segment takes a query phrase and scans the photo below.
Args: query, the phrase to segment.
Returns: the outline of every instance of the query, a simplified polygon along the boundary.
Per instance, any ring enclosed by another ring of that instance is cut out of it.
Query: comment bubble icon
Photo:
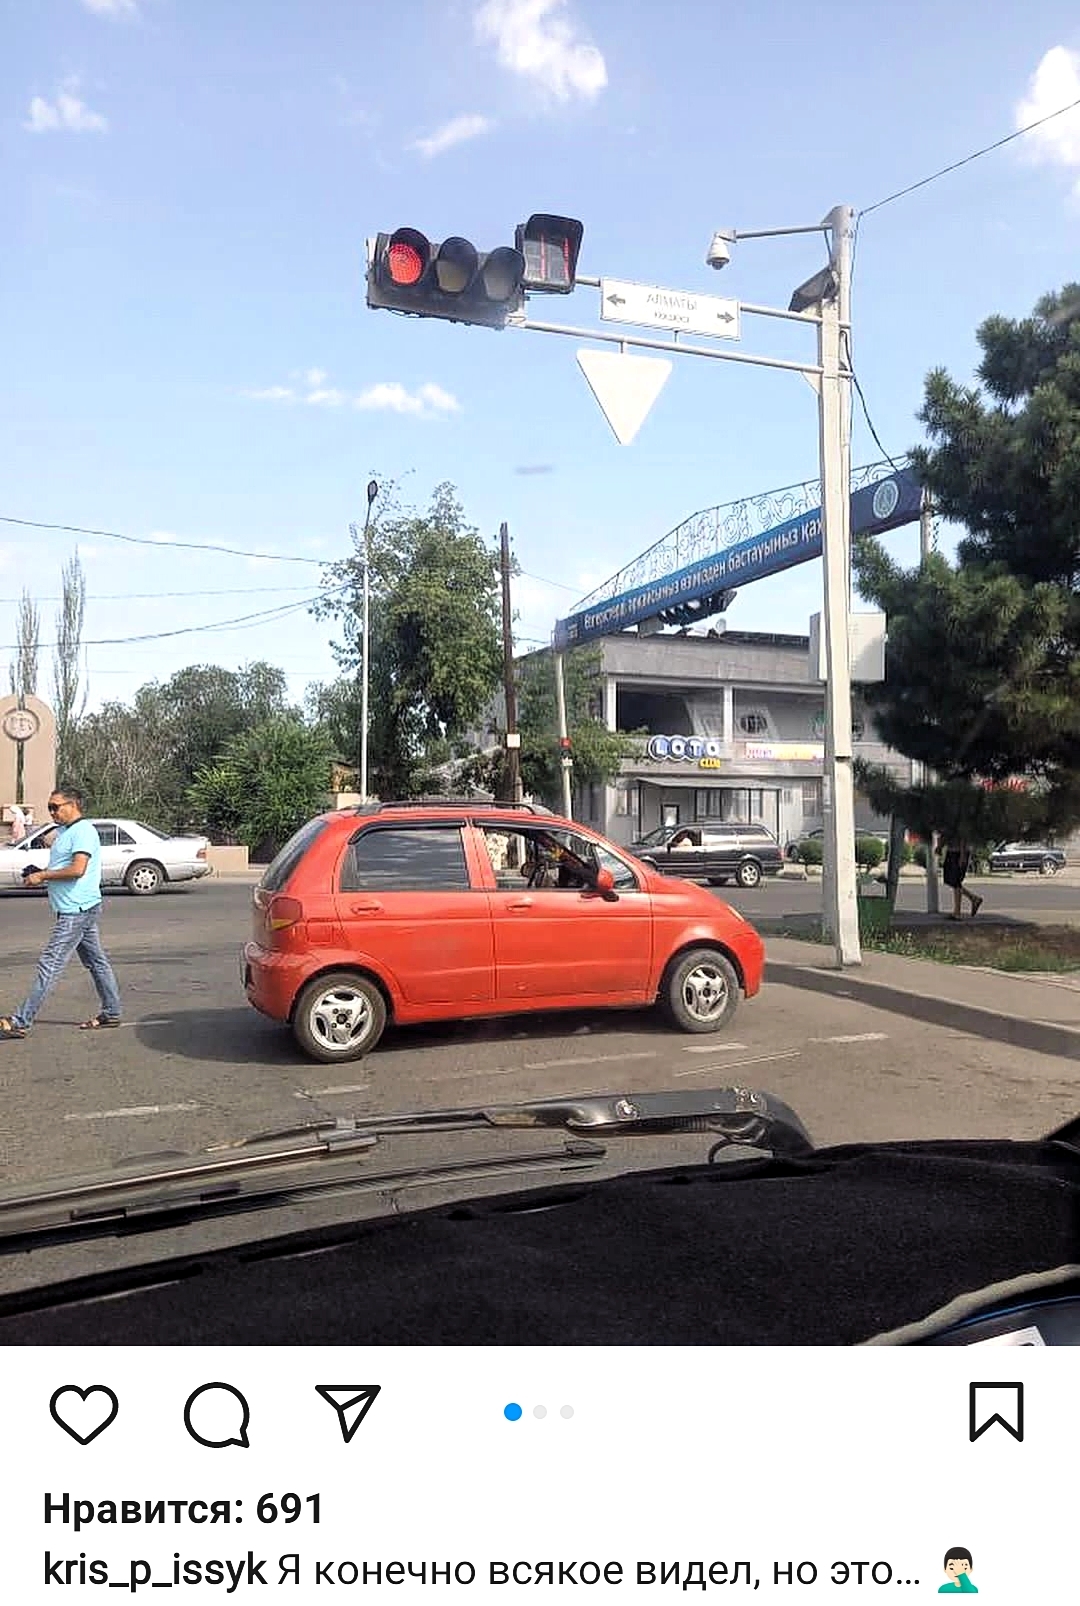
[[[251,1412],[246,1397],[230,1383],[212,1382],[201,1385],[190,1394],[184,1406],[184,1422],[189,1435],[206,1448],[250,1447],[247,1431]]]

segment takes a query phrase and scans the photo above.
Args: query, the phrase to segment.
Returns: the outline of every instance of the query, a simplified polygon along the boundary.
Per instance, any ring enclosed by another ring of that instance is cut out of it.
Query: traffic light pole
[[[554,651],[553,657],[556,697],[563,814],[568,819],[573,819],[571,774],[573,761],[568,748],[569,736],[567,725],[564,666],[564,658],[562,652]]]
[[[502,626],[504,673],[504,692],[506,719],[505,742],[505,788],[508,793],[508,801],[516,803],[521,801],[520,738],[517,728],[516,692],[513,647],[510,579],[511,563],[508,525],[504,521],[500,527],[500,567],[502,598]]]
[[[855,855],[850,648],[850,407],[852,378],[850,296],[853,210],[841,205],[815,226],[737,233],[738,240],[788,234],[823,233],[830,243],[830,266],[801,287],[788,310],[739,303],[744,313],[814,325],[818,328],[818,363],[806,363],[729,351],[687,342],[677,335],[656,338],[555,324],[529,318],[524,311],[509,316],[505,326],[636,348],[776,369],[805,375],[818,395],[820,472],[822,488],[824,595],[823,622],[827,663],[824,793],[825,857],[823,915],[839,967],[861,964]],[[563,797],[569,814],[569,769],[563,757]],[[562,659],[556,654],[556,688],[562,693]],[[560,702],[560,738],[565,732],[565,709]],[[577,284],[600,285],[601,281],[577,278]]]

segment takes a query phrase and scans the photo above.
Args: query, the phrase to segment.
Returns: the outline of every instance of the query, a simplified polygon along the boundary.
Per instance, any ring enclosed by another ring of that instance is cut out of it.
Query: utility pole
[[[520,734],[517,727],[515,669],[513,652],[510,574],[511,560],[508,526],[506,522],[500,524],[500,564],[502,595],[502,622],[504,690],[506,717],[505,748],[506,757],[505,776],[505,788],[509,795],[509,801],[516,803],[521,801]]]
[[[940,911],[940,894],[936,853],[937,842],[935,833],[931,831],[926,842],[926,909],[928,914],[937,915]],[[924,489],[920,517],[920,568],[925,568],[932,551],[933,525],[933,509],[928,496]],[[921,767],[922,784],[926,785],[933,780],[932,774],[924,763]]]
[[[837,206],[824,221],[830,237],[830,264],[834,283],[819,299],[819,418],[822,495],[824,589],[823,620],[826,648],[826,710],[824,784],[824,920],[841,966],[860,963],[856,867],[854,861],[854,801],[850,643],[850,428],[851,417],[850,274],[854,212],[849,206]]]
[[[369,678],[370,658],[369,645],[370,623],[370,525],[372,505],[380,488],[375,480],[371,480],[367,487],[367,507],[363,531],[362,651],[361,684],[361,767],[360,782],[361,802],[366,804],[368,800],[369,695]],[[353,523],[351,530],[355,539],[357,527]]]
[[[553,656],[555,680],[563,813],[565,818],[573,819],[571,782],[572,760],[567,720],[565,690],[564,660],[562,652],[554,651]]]

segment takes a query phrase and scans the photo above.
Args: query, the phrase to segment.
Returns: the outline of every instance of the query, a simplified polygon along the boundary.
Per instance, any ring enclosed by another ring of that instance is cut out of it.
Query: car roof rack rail
[[[487,798],[440,796],[425,796],[406,800],[383,802],[373,806],[373,812],[379,813],[413,808],[438,807],[466,808],[472,810],[522,811],[528,813],[550,815],[551,811],[541,804],[523,801],[515,802],[502,802]]]

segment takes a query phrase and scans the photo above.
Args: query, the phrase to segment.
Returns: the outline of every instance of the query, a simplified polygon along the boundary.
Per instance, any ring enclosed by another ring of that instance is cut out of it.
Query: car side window
[[[691,852],[701,847],[702,835],[700,830],[684,828],[673,837],[668,845],[671,852]]]
[[[351,842],[341,866],[339,888],[343,892],[375,890],[386,891],[418,891],[469,890],[471,885],[460,825],[439,824],[391,827],[375,827],[364,830]]]
[[[494,827],[481,826],[500,890],[516,890],[525,885],[535,890],[582,891],[590,887],[597,862],[594,844],[575,833],[556,827],[523,827],[508,831],[505,826]]]
[[[119,845],[126,846],[131,846],[135,845],[135,840],[124,828],[117,826],[117,840]]]
[[[117,843],[117,828],[115,824],[95,821],[94,825],[97,831],[102,848],[115,847]]]

